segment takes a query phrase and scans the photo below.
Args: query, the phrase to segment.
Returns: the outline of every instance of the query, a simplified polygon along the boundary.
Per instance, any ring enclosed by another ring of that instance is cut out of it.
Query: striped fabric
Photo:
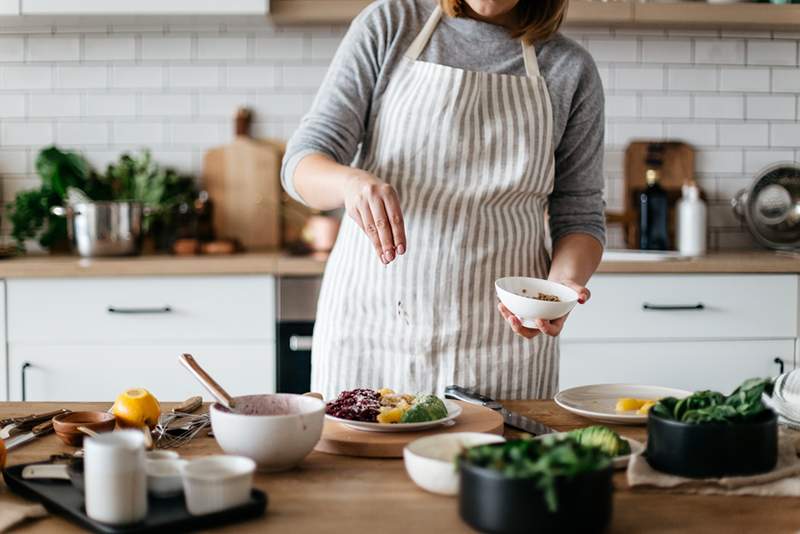
[[[524,47],[528,77],[472,72],[417,60],[442,15],[438,8],[395,72],[383,104],[362,145],[364,168],[396,187],[406,220],[408,252],[386,267],[378,259],[368,239],[352,220],[346,217],[327,266],[319,304],[313,347],[312,388],[333,399],[342,389],[390,387],[398,391],[443,393],[445,386],[455,383],[501,399],[548,398],[556,392],[558,377],[557,340],[541,335],[530,341],[515,335],[497,311],[493,280],[503,276],[520,275],[546,277],[549,266],[545,213],[554,178],[553,119],[548,91],[531,46]]]

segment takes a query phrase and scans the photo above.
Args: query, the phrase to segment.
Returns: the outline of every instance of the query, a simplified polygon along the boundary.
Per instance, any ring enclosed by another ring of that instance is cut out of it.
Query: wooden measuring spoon
[[[185,353],[179,357],[179,360],[211,394],[220,404],[233,411],[235,410],[235,401],[196,361],[191,354]]]

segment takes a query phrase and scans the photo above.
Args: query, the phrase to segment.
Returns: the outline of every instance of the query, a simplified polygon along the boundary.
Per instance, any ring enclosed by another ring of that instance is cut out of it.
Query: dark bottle
[[[639,222],[640,248],[644,250],[665,250],[669,249],[668,236],[668,200],[666,191],[658,183],[658,172],[654,169],[648,169],[646,173],[647,187],[639,196],[639,207],[640,217]]]

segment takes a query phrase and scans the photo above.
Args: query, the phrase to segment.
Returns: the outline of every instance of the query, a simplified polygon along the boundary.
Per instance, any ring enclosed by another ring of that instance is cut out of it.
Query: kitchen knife
[[[459,386],[452,385],[445,388],[445,397],[483,406],[498,412],[503,416],[505,424],[512,427],[529,433],[535,435],[542,435],[558,432],[550,427],[520,414],[507,409],[500,403],[488,397]]]
[[[28,432],[14,436],[5,442],[6,449],[10,450],[25,444],[41,436],[43,436],[53,431],[53,424],[51,419],[34,427]]]
[[[27,416],[15,418],[11,418],[1,421],[2,427],[0,430],[0,439],[5,440],[14,435],[22,433],[31,430],[34,426],[51,419],[56,416],[71,411],[66,409],[60,409],[55,411],[39,414],[35,414]]]

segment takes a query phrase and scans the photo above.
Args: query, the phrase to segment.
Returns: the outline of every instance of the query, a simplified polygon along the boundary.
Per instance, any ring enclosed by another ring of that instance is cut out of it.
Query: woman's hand
[[[519,318],[517,317],[501,303],[498,303],[498,310],[511,327],[516,334],[529,339],[536,337],[540,333],[544,333],[550,336],[556,337],[560,334],[568,315],[555,319],[551,320],[536,319],[536,328],[528,328],[523,326]],[[587,288],[569,280],[560,280],[558,282],[572,289],[578,293],[578,303],[583,304],[591,298],[591,293]]]
[[[347,213],[365,233],[373,245],[378,256],[383,263],[387,264],[394,260],[397,256],[405,254],[407,244],[403,217],[397,192],[392,186],[364,171],[359,171],[350,177],[345,186],[344,197],[344,204]]]

